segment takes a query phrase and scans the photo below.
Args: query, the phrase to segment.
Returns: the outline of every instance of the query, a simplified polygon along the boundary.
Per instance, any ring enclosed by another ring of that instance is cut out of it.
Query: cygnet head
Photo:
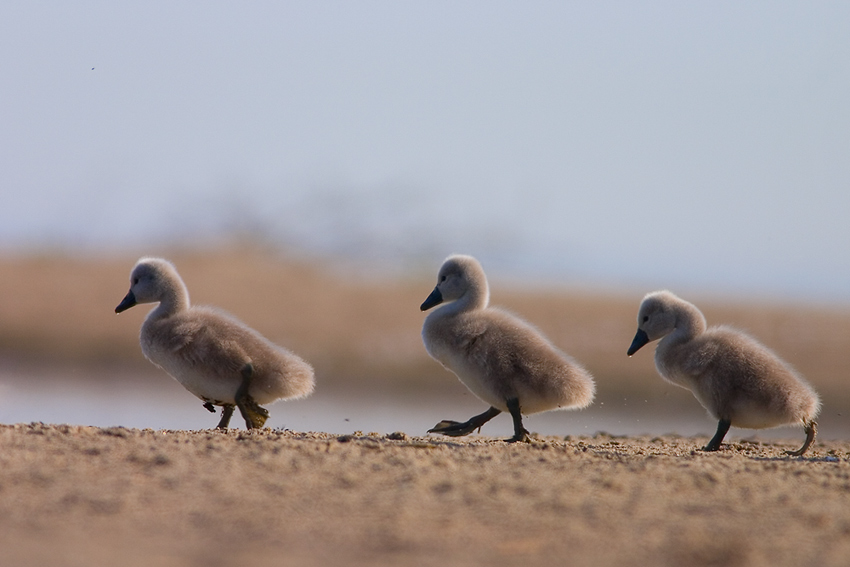
[[[446,259],[439,270],[436,287],[421,306],[420,310],[425,311],[444,302],[456,301],[462,299],[473,307],[485,308],[489,301],[489,291],[486,276],[480,264],[474,257],[466,255],[452,255]]]
[[[684,305],[689,305],[673,293],[665,290],[651,293],[645,296],[640,306],[637,320],[639,328],[627,353],[630,357],[647,343],[664,337],[672,332],[676,328],[679,315]]]
[[[179,297],[188,298],[188,293],[174,266],[166,260],[158,258],[142,258],[135,265],[130,276],[130,289],[122,301],[115,309],[115,313],[120,313],[138,304],[161,302],[168,300],[175,300]]]

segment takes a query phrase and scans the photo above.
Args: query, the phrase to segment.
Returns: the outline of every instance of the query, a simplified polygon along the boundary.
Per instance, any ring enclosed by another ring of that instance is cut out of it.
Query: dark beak
[[[436,286],[432,292],[422,304],[420,307],[421,311],[425,311],[443,302],[443,298],[441,292]]]
[[[649,338],[645,331],[638,329],[633,341],[627,352],[628,355],[631,356],[641,348],[649,342]]]
[[[115,313],[120,313],[136,305],[136,299],[134,294],[131,289],[127,294],[121,302],[115,309]]]

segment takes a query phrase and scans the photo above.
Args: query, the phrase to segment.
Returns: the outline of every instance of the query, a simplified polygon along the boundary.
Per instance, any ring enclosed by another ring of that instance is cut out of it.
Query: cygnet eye
[[[643,321],[644,323],[648,322],[649,318],[648,314],[643,317]]]
[[[443,275],[440,280],[441,283],[445,281],[446,281],[447,277],[446,275]]]
[[[132,285],[137,285],[139,282],[139,278],[137,277],[135,278],[133,278]]]

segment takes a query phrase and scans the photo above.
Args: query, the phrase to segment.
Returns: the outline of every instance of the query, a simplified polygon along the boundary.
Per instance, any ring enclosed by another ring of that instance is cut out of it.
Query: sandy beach
[[[850,552],[850,442],[819,442],[805,458],[788,458],[782,451],[795,447],[797,440],[773,443],[734,442],[713,455],[698,450],[706,438],[632,437],[537,438],[530,444],[511,444],[479,435],[460,440],[409,436],[403,433],[335,435],[281,431],[157,431],[33,424],[0,426],[0,560],[3,565],[164,565],[553,565],[845,565]]]
[[[850,567],[850,167],[850,2],[209,2],[4,2],[0,12],[0,386],[0,567]]]

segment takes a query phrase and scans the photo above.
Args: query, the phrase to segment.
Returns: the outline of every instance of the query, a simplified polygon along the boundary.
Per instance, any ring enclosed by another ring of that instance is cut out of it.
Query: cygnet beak
[[[435,287],[431,294],[427,298],[420,307],[421,311],[425,311],[443,302],[443,298],[439,288]]]
[[[137,304],[135,296],[132,290],[130,290],[121,302],[115,309],[115,313],[120,313],[136,305]]]
[[[642,347],[649,342],[649,338],[646,332],[641,329],[638,329],[633,341],[627,352],[628,356],[632,356],[636,352]]]

